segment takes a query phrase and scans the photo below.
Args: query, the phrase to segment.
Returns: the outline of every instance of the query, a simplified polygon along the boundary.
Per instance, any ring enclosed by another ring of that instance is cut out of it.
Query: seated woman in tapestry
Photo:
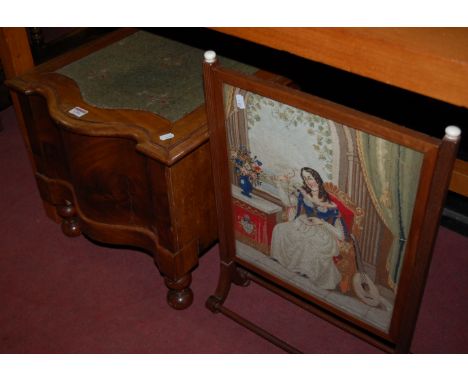
[[[348,234],[345,222],[342,218],[338,207],[330,198],[323,185],[323,181],[318,172],[305,166],[300,173],[303,184],[292,191],[286,191],[297,200],[295,214],[290,216],[288,221],[276,225],[272,233],[271,252],[271,257],[286,268],[307,278],[315,285],[323,289],[331,290],[336,288],[341,279],[341,275],[333,260],[339,255],[339,241],[345,240]],[[290,207],[292,202],[287,197],[288,203]],[[280,187],[283,191],[285,187]]]

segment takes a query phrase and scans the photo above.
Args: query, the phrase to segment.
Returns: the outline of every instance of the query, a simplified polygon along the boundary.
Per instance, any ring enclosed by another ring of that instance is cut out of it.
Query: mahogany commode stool
[[[187,308],[192,302],[191,273],[198,263],[198,256],[217,240],[217,224],[202,81],[202,51],[150,33],[125,29],[116,32],[66,55],[37,67],[31,72],[9,81],[8,86],[18,93],[26,129],[25,139],[32,158],[37,184],[48,216],[61,224],[63,232],[70,237],[84,234],[99,242],[138,247],[152,254],[169,290],[167,296],[168,304],[177,309]],[[224,64],[252,74],[257,69],[226,59]],[[264,72],[258,74],[274,79]]]

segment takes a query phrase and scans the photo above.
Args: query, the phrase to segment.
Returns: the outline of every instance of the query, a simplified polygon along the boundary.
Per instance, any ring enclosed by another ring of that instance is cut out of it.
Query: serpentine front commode
[[[216,213],[203,91],[202,72],[203,51],[150,33],[127,29],[122,29],[66,55],[37,67],[31,72],[9,81],[7,85],[19,95],[26,127],[25,141],[31,152],[37,184],[48,216],[61,224],[64,233],[69,236],[85,235],[100,242],[135,246],[151,254],[169,289],[167,298],[170,305],[179,310],[187,307],[192,303],[191,272],[198,263],[198,257],[217,240]],[[227,60],[234,67],[250,73],[256,72],[255,68]],[[265,78],[278,78],[263,72]]]

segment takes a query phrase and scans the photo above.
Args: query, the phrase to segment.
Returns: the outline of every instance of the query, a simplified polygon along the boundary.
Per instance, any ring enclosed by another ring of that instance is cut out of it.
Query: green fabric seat
[[[74,80],[78,85],[84,100],[94,106],[110,109],[129,109],[149,111],[169,120],[175,122],[204,103],[202,71],[203,51],[187,45],[143,31],[139,31],[127,37],[56,71]],[[229,59],[220,57],[223,66],[239,70],[248,74],[252,74],[258,69]]]

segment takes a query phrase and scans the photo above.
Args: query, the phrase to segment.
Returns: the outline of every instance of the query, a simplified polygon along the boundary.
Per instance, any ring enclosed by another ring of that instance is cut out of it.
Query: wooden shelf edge
[[[468,64],[468,28],[308,28],[298,27],[294,28],[258,27],[213,27],[214,30],[275,49],[288,52],[298,56],[417,93],[459,106],[468,107],[468,90],[467,86]]]
[[[457,159],[455,163],[450,184],[449,190],[466,197],[468,196],[468,162],[458,159]]]

